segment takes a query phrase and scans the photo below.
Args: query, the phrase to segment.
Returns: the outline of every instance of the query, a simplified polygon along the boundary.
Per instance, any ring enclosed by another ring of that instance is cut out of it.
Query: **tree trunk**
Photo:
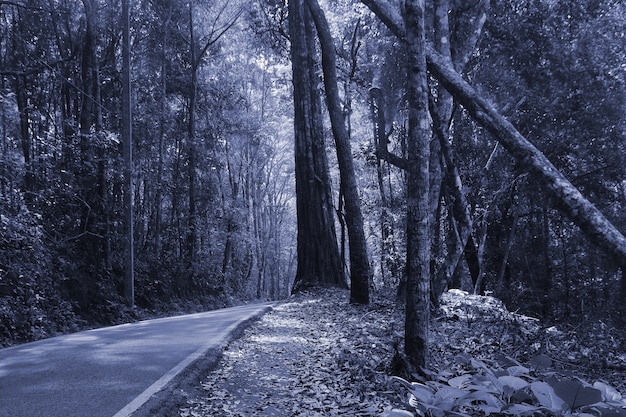
[[[433,123],[433,128],[440,144],[445,168],[444,182],[446,199],[450,207],[451,215],[455,218],[458,232],[452,250],[448,253],[442,266],[433,281],[434,289],[433,296],[435,303],[447,287],[451,280],[462,255],[471,253],[464,250],[468,244],[473,224],[468,203],[463,187],[460,176],[455,164],[451,147],[448,140],[448,130],[443,121],[450,117],[451,108],[446,103],[438,102],[438,106],[431,100],[430,107]],[[441,111],[446,113],[447,118],[442,117]],[[441,97],[446,97],[446,91]]]
[[[163,187],[165,144],[167,117],[167,75],[168,71],[167,66],[167,56],[166,47],[168,39],[167,36],[168,31],[163,30],[162,34],[160,56],[161,61],[159,111],[158,150],[155,207],[154,230],[154,248],[156,256],[160,256],[162,248],[163,199]],[[168,10],[168,17],[163,26],[165,28],[169,23],[171,15],[171,3]]]
[[[336,70],[336,58],[334,42],[325,16],[316,0],[306,0],[316,26],[322,53],[322,64],[327,105],[329,112],[333,134],[335,141],[340,177],[340,186],[345,205],[345,220],[347,227],[349,243],[350,270],[351,286],[350,303],[369,304],[369,284],[371,273],[364,229],[364,222],[360,206],[360,200],[349,136],[345,124],[339,94]]]
[[[385,101],[383,92],[380,88],[374,87],[370,89],[370,101],[374,131],[374,148],[377,155],[377,178],[381,201],[380,216],[381,240],[381,257],[380,261],[382,278],[384,283],[395,283],[401,281],[402,271],[396,256],[395,258],[396,249],[394,235],[394,229],[390,212],[393,205],[392,201],[391,187],[389,187],[390,195],[387,196],[384,185],[384,177],[385,173],[380,154],[390,154],[387,152],[388,136],[386,130]],[[389,272],[389,279],[386,278]]]
[[[25,170],[23,186],[23,190],[26,202],[32,202],[32,194],[34,190],[34,168],[32,162],[32,141],[30,133],[30,113],[28,103],[28,90],[26,84],[26,76],[15,76],[15,83],[16,101],[19,114],[21,143],[22,153],[24,160],[24,166]]]
[[[198,57],[196,53],[196,41],[194,31],[194,25],[193,2],[189,2],[189,25],[190,45],[189,47],[191,68],[190,81],[190,90],[188,100],[188,114],[187,135],[188,139],[187,148],[187,154],[188,162],[187,171],[188,181],[188,226],[186,240],[186,259],[188,263],[188,268],[192,266],[194,258],[197,238],[196,189],[196,168],[197,162],[196,151],[196,127],[197,83],[198,71],[201,57]]]
[[[407,153],[408,164],[407,181],[407,285],[405,335],[405,352],[410,364],[417,369],[428,366],[430,303],[430,231],[429,220],[430,216],[429,181],[430,139],[431,132],[428,111],[428,93],[425,51],[425,39],[424,18],[425,8],[423,0],[406,0],[404,16],[407,28],[408,78],[409,130]]]
[[[133,237],[134,233],[133,206],[133,182],[132,177],[133,173],[132,144],[132,116],[130,56],[130,23],[129,0],[122,0],[123,32],[123,61],[122,82],[123,86],[122,109],[122,134],[123,150],[125,166],[124,178],[125,182],[124,199],[124,205],[125,261],[124,265],[125,273],[125,280],[124,291],[127,305],[132,308],[134,305],[134,241]]]
[[[626,239],[606,218],[603,214],[576,189],[536,147],[531,143],[507,120],[496,111],[494,107],[476,92],[450,65],[446,59],[427,45],[426,50],[428,67],[432,75],[463,105],[473,118],[493,134],[496,138],[520,164],[541,180],[549,193],[558,204],[560,209],[596,244],[608,253],[621,269],[626,269]],[[404,23],[394,8],[386,3],[376,0],[362,0],[398,38],[410,44],[410,40]]]
[[[324,285],[347,287],[339,252],[334,224],[331,189],[323,132],[321,100],[316,89],[318,83],[314,32],[310,14],[304,6],[304,0],[289,0],[289,30],[290,34],[294,95],[295,163],[297,219],[298,234],[297,239],[297,270],[293,288],[293,293],[310,286]]]

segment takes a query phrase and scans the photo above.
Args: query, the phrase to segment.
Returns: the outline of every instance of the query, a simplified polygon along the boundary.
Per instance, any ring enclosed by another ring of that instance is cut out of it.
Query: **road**
[[[256,304],[212,311],[203,313],[152,320],[93,330],[57,337],[0,350],[0,417],[124,417],[128,416],[168,383],[175,376],[210,349],[221,347],[234,329],[249,319],[269,309],[268,304]]]

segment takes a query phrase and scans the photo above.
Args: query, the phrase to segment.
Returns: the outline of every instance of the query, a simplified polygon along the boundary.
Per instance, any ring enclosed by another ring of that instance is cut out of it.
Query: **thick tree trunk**
[[[308,5],[316,26],[321,46],[322,56],[322,64],[327,105],[329,112],[333,134],[335,141],[340,177],[340,185],[345,205],[345,221],[347,226],[349,246],[351,289],[350,302],[361,304],[369,304],[369,283],[371,275],[366,239],[364,231],[364,222],[360,205],[360,200],[349,136],[345,124],[339,94],[336,70],[336,62],[335,45],[325,15],[316,0],[307,0]]]
[[[429,71],[479,123],[491,132],[518,162],[543,182],[548,192],[555,200],[562,211],[596,244],[608,253],[622,270],[626,270],[626,237],[616,229],[596,207],[590,202],[558,171],[554,165],[507,120],[456,72],[445,58],[431,47],[427,45],[426,50]],[[404,22],[392,6],[379,0],[362,0],[396,36],[410,44]]]
[[[430,216],[429,181],[430,143],[431,130],[428,109],[428,93],[425,51],[425,37],[424,20],[425,6],[423,0],[406,0],[405,5],[405,20],[407,27],[408,77],[409,129],[407,153],[408,164],[407,181],[407,284],[405,334],[405,353],[411,365],[417,369],[428,366],[430,306],[430,240],[431,231],[429,223]]]
[[[314,30],[308,8],[304,8],[304,0],[289,0],[289,30],[290,34],[294,95],[295,161],[298,236],[297,241],[297,257],[298,263],[293,292],[313,285],[347,286],[339,253],[333,217],[332,199],[323,132],[321,100],[316,88],[319,81],[316,72]]]

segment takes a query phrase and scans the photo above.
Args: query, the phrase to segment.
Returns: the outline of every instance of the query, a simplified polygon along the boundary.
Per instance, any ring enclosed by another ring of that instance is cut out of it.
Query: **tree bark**
[[[196,250],[197,230],[197,210],[196,187],[197,178],[196,169],[197,162],[196,135],[196,123],[197,87],[198,70],[201,62],[202,56],[198,56],[196,41],[195,36],[194,21],[193,2],[189,2],[189,34],[190,38],[189,53],[189,57],[191,65],[190,84],[190,88],[188,100],[188,107],[187,134],[188,138],[187,149],[188,167],[187,165],[188,187],[188,225],[186,239],[185,256],[189,269],[192,266]]]
[[[393,222],[391,214],[392,202],[392,190],[389,186],[390,193],[388,197],[385,191],[384,180],[384,167],[382,163],[383,159],[378,155],[381,153],[389,155],[387,148],[388,142],[388,136],[386,128],[385,103],[385,99],[382,89],[373,86],[370,90],[370,103],[372,114],[374,137],[374,147],[377,157],[377,179],[381,202],[380,214],[381,248],[380,246],[381,256],[380,263],[383,282],[390,283],[400,282],[402,278],[402,269],[396,256],[396,251]]]
[[[622,270],[626,270],[626,237],[616,229],[596,207],[590,202],[558,171],[554,165],[507,120],[454,70],[446,59],[427,44],[426,53],[429,71],[466,109],[474,119],[491,132],[518,162],[543,182],[546,189],[558,204],[560,209],[596,244],[612,257]],[[393,7],[379,0],[362,0],[398,38],[410,44],[405,24]]]
[[[407,178],[407,284],[405,334],[405,353],[411,365],[417,369],[428,366],[429,342],[430,301],[430,240],[431,230],[429,225],[430,213],[430,204],[429,193],[430,185],[429,172],[431,131],[428,110],[428,93],[425,48],[425,36],[424,21],[425,5],[423,0],[406,0],[405,5],[404,17],[407,29],[408,83],[409,128],[407,150],[408,167]]]
[[[323,132],[321,99],[316,88],[318,83],[314,32],[309,11],[305,6],[304,0],[290,0],[288,5],[294,94],[295,162],[297,219],[298,234],[297,239],[297,270],[292,292],[296,292],[304,288],[317,285],[347,287],[339,252],[334,224],[331,189]]]
[[[123,87],[122,108],[122,131],[123,153],[125,165],[124,180],[125,180],[124,201],[125,262],[124,264],[125,274],[125,280],[124,291],[126,302],[129,307],[134,307],[134,300],[135,296],[134,287],[134,248],[133,191],[132,124],[131,80],[130,39],[130,21],[129,0],[122,0],[123,36],[123,60],[122,83]]]
[[[433,300],[436,304],[438,299],[446,289],[451,280],[462,255],[472,254],[463,250],[468,246],[473,224],[469,208],[469,204],[466,197],[458,170],[454,161],[451,147],[448,140],[448,130],[444,124],[445,119],[441,114],[442,110],[447,112],[448,106],[443,107],[441,102],[438,107],[431,99],[430,106],[433,123],[433,128],[440,144],[444,162],[445,172],[444,178],[445,192],[452,216],[456,219],[456,224],[458,228],[458,238],[456,235],[453,248],[446,256],[443,266],[439,269],[433,282],[434,287]],[[446,113],[449,118],[451,113]]]
[[[324,13],[316,0],[306,0],[316,26],[322,53],[322,65],[326,98],[336,148],[340,177],[340,186],[345,205],[345,220],[347,228],[349,243],[350,271],[351,284],[350,303],[369,304],[369,283],[371,275],[366,239],[364,231],[364,222],[361,210],[359,192],[357,183],[349,135],[345,125],[337,81],[335,45]]]

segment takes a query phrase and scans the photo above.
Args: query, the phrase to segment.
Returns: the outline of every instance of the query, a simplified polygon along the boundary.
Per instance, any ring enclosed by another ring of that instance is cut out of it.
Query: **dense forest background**
[[[131,3],[131,45],[134,181],[135,310],[124,301],[124,201],[126,194],[121,134],[122,106],[122,4],[115,0],[0,0],[0,340],[5,344],[40,338],[83,327],[115,323],[148,315],[224,306],[245,300],[286,298],[296,272],[296,197],[294,180],[293,105],[286,0],[187,1],[144,0]],[[626,4],[619,0],[587,0],[567,3],[549,0],[450,1],[451,33],[462,34],[465,18],[480,9],[487,17],[477,44],[464,69],[463,76],[543,152],[619,230],[626,231],[626,117]],[[462,258],[452,259],[461,226],[446,181],[433,182],[431,269],[434,277],[446,268],[454,270],[451,286],[477,292],[491,291],[513,308],[546,320],[616,319],[626,291],[621,270],[562,214],[526,167],[516,161],[458,105],[453,107],[448,156],[432,139],[431,170],[445,170],[453,156],[466,195],[472,234]],[[405,51],[368,8],[355,0],[322,1],[334,37],[344,116],[352,144],[375,290],[396,290],[403,280],[406,246],[406,173],[380,157],[380,143],[399,156],[407,152],[407,124]],[[348,264],[342,200],[339,195],[337,164],[330,139],[327,143],[336,212],[335,223],[343,262]],[[434,11],[428,9],[426,23],[432,27]]]

